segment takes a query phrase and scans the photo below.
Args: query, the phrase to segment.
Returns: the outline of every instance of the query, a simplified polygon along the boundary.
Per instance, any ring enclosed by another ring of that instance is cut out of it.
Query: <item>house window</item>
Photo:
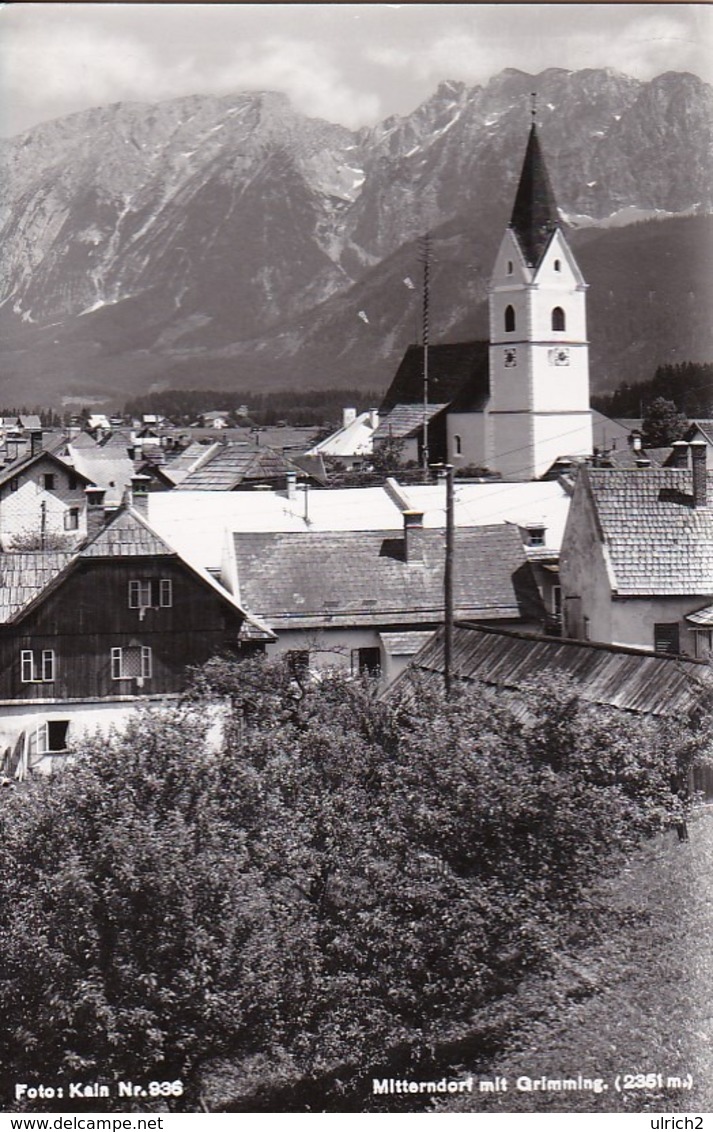
[[[289,650],[287,653],[287,662],[291,672],[296,676],[303,676],[307,674],[309,670],[309,659],[310,657],[309,650]]]
[[[551,612],[556,616],[560,616],[562,612],[562,589],[560,584],[553,584],[551,591]]]
[[[68,479],[68,490],[72,491],[76,490],[78,486],[78,481],[76,475],[72,474],[69,474]]]
[[[677,622],[671,623],[658,623],[654,625],[654,651],[676,655],[680,652],[679,626]]]
[[[129,581],[128,590],[128,607],[134,609],[159,608],[172,607],[172,580],[168,578],[160,579],[133,579]]]
[[[80,513],[78,507],[71,507],[64,513],[64,529],[68,531],[74,530],[78,530],[79,526],[79,517]]]
[[[16,492],[19,488],[19,477],[12,477],[9,483],[9,488],[11,492]]]
[[[713,652],[713,629],[708,628],[704,629],[698,629],[694,630],[695,653],[695,657],[699,659],[706,659],[710,657]]]
[[[364,647],[352,650],[351,660],[352,662],[352,673],[361,675],[365,674],[375,676],[380,674],[381,668],[381,653],[379,647]]]
[[[42,475],[42,484],[45,490],[49,491],[53,491],[55,487],[55,473],[46,473]]]
[[[543,547],[545,544],[545,527],[530,527],[528,530],[528,545],[534,547]]]
[[[515,312],[512,305],[508,305],[505,310],[504,315],[504,328],[506,332],[514,332],[516,328]]]
[[[565,331],[566,327],[565,311],[560,307],[558,306],[552,309],[551,323],[553,331]]]
[[[461,436],[455,433],[454,438],[454,455],[459,456],[462,454],[462,445]]]
[[[152,651],[149,646],[133,646],[111,648],[111,676],[113,680],[127,680],[134,679],[141,684],[146,679],[150,679],[152,675]]]
[[[36,754],[58,753],[66,750],[69,725],[70,720],[48,720],[36,729]]]
[[[55,678],[55,654],[52,649],[44,650],[21,650],[20,658],[21,668],[21,683],[53,682]]]

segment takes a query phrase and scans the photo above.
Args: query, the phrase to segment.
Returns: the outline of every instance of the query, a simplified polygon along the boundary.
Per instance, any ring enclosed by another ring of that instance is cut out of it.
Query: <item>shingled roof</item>
[[[304,473],[293,461],[280,452],[267,446],[229,445],[220,446],[211,456],[188,474],[177,486],[176,490],[196,491],[234,490],[242,484],[262,483],[284,479],[287,472]]]
[[[596,469],[581,468],[582,490],[587,492],[593,505],[610,564],[613,592],[621,596],[669,595],[713,595],[713,473],[707,473],[707,505],[694,507],[692,477],[690,469],[648,468],[633,470]]]
[[[629,648],[559,638],[546,638],[521,631],[470,625],[455,625],[453,638],[452,669],[454,678],[469,684],[483,684],[503,692],[518,692],[538,682],[548,684],[558,677],[567,676],[573,681],[583,700],[641,714],[679,718],[695,710],[704,696],[711,697],[710,669],[706,663],[677,657],[664,657]],[[426,677],[440,678],[444,671],[444,634],[441,628],[414,658],[411,668]],[[408,670],[392,686],[390,694],[395,693],[408,677]]]
[[[177,556],[177,552],[158,536],[148,524],[133,510],[126,509],[119,512],[115,518],[90,542],[79,552],[82,558],[95,558]]]
[[[234,537],[240,604],[264,618],[274,629],[375,625],[435,624],[443,617],[444,531],[426,528],[417,534],[421,560],[405,562],[403,531],[316,531],[300,533],[237,533]],[[544,612],[518,532],[506,524],[458,529],[455,536],[454,592],[458,616],[486,620],[540,618]]]
[[[405,439],[419,434],[424,422],[424,404],[396,404],[380,422],[378,427],[372,435],[375,442],[388,439]],[[444,404],[434,404],[427,407],[426,414],[429,423],[448,405]]]
[[[539,141],[536,125],[533,123],[531,128],[517,192],[510,223],[528,265],[537,268],[552,235],[560,223],[558,211]]]
[[[6,623],[36,598],[67,565],[73,557],[72,553],[51,551],[39,551],[30,553],[10,553],[0,555],[0,622]]]

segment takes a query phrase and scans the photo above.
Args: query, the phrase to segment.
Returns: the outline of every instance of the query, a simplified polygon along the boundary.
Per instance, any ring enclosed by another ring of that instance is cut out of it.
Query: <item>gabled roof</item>
[[[49,461],[68,475],[74,475],[88,485],[94,482],[74,466],[62,459],[55,453],[42,448],[39,452],[23,457],[4,468],[0,474],[0,487],[29,469],[35,464],[41,461]]]
[[[609,560],[614,592],[622,596],[669,595],[713,595],[713,473],[708,473],[708,502],[706,506],[693,507],[692,474],[689,469],[653,468],[618,470],[584,468],[580,469],[576,491],[586,491],[591,499]]]
[[[80,552],[81,558],[106,558],[144,556],[170,556],[177,557],[177,552],[164,541],[134,509],[126,508],[118,513],[116,517],[91,541]]]
[[[142,515],[128,506],[122,509],[110,523],[90,542],[76,553],[43,552],[0,555],[0,622],[11,622],[26,614],[52,592],[56,590],[81,560],[136,557],[170,557],[179,561],[198,582],[212,590],[222,602],[251,623],[247,626],[244,619],[239,637],[246,640],[274,640],[274,632],[257,617],[247,614],[235,597],[206,570],[189,562],[157,535]]]
[[[441,404],[451,402],[468,387],[471,397],[478,401],[489,393],[489,342],[477,341],[431,345],[428,351],[428,391],[429,401]],[[423,402],[423,346],[412,345],[408,347],[380,407],[380,412],[386,412],[398,404]]]
[[[510,226],[516,235],[525,259],[529,266],[536,268],[540,262],[553,233],[560,224],[558,210],[540,145],[536,125],[532,123],[510,222]]]
[[[373,436],[373,441],[392,439],[404,439],[418,435],[423,428],[425,415],[429,423],[443,410],[447,408],[447,404],[429,404],[424,415],[424,404],[396,404],[381,421]]]
[[[66,566],[75,555],[68,552],[38,551],[30,553],[12,553],[0,554],[0,623],[6,623],[33,601]]]
[[[235,534],[233,539],[240,600],[244,606],[259,613],[273,628],[359,626],[433,625],[443,618],[445,541],[443,530],[425,529],[416,533],[422,559],[405,562],[403,530],[387,531]],[[517,529],[503,525],[457,529],[455,539],[454,594],[458,616],[484,620],[534,618],[544,615],[539,597]]]
[[[293,461],[280,452],[267,446],[246,446],[235,444],[219,445],[214,453],[186,476],[177,486],[176,490],[227,491],[233,490],[243,483],[261,482],[280,479],[289,471],[300,474],[301,470]]]
[[[341,426],[326,438],[320,441],[310,449],[306,455],[320,455],[335,457],[348,457],[371,454],[373,446],[372,442],[375,429],[371,424],[372,414],[369,410],[359,414],[345,425]]]
[[[106,504],[112,506],[120,504],[126,487],[130,484],[134,471],[134,466],[125,448],[117,448],[96,446],[92,448],[81,446],[77,448],[72,440],[69,446],[69,450],[75,469],[86,477],[88,481],[104,489],[106,493],[105,500]]]
[[[560,676],[567,676],[574,682],[582,698],[591,702],[641,714],[680,718],[696,708],[704,696],[711,696],[710,670],[705,662],[657,655],[629,648],[557,638],[543,637],[521,631],[470,625],[455,625],[453,639],[453,675],[456,680],[471,684],[484,684],[501,692],[515,692],[539,682],[543,686]],[[444,633],[440,628],[413,660],[411,669],[427,677],[439,678],[444,673]],[[405,683],[407,671],[390,687],[391,694]]]

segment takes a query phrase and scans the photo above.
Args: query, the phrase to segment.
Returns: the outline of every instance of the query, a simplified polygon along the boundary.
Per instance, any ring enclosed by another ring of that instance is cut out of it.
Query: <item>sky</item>
[[[272,89],[287,92],[297,110],[354,128],[373,124],[392,114],[408,114],[447,78],[480,85],[507,66],[535,74],[553,65],[570,69],[610,67],[644,80],[668,70],[690,71],[713,83],[713,8],[705,4],[565,4],[447,4],[315,4],[27,3],[0,5],[0,135],[16,135],[41,122],[87,108],[119,101],[153,102],[184,95]]]

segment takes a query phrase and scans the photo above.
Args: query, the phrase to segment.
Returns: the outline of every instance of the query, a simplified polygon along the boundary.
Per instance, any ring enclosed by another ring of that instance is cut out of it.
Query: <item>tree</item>
[[[679,412],[674,402],[658,396],[649,405],[642,423],[643,444],[648,447],[667,447],[683,437],[688,426],[688,421],[685,415]]]
[[[682,802],[670,792],[671,774],[684,774],[698,743],[695,732],[636,720],[582,703],[567,683],[514,704],[470,689],[445,700],[439,687],[415,684],[394,701],[384,701],[373,679],[294,672],[285,662],[215,660],[197,672],[185,702],[173,711],[148,712],[111,741],[89,744],[61,776],[0,794],[0,1001],[5,1027],[0,1046],[6,1081],[54,1078],[183,1080],[186,1092],[170,1104],[194,1109],[211,1073],[230,1083],[233,1100],[291,1081],[311,1082],[313,1105],[326,1105],[325,1093],[387,1061],[401,1070],[417,1062],[424,1048],[467,1033],[476,1011],[514,988],[525,973],[554,962],[591,878],[614,868],[635,842],[677,819]],[[223,727],[219,744],[206,741],[217,710]]]

